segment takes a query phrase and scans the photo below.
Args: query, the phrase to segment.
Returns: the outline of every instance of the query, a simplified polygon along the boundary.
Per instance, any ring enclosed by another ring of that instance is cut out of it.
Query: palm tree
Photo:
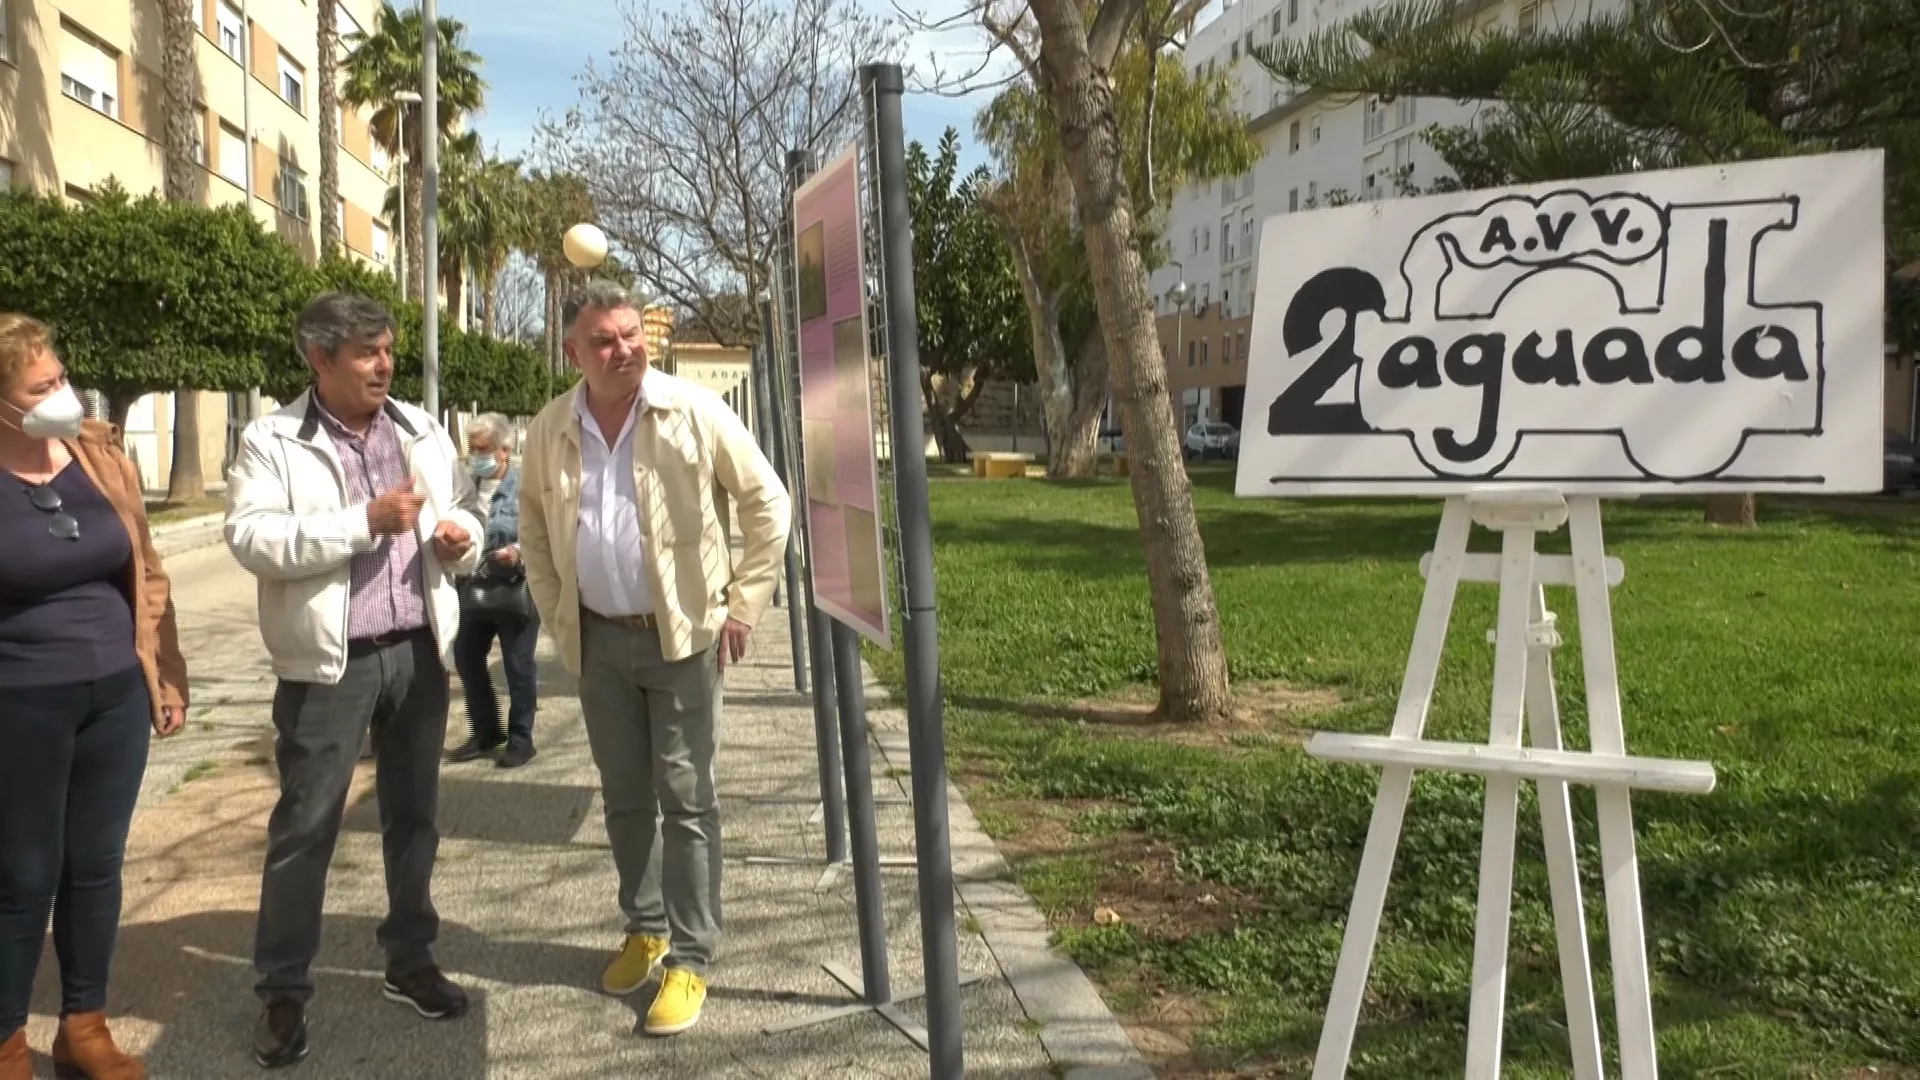
[[[320,250],[322,259],[336,252],[342,241],[342,223],[339,218],[338,204],[339,190],[338,71],[340,40],[338,33],[338,0],[318,0],[317,9],[318,104],[319,116],[320,168],[319,178]]]
[[[396,102],[395,95],[402,91],[417,91],[422,84],[422,16],[417,8],[401,12],[388,3],[377,12],[372,33],[355,33],[346,43],[351,50],[344,63],[346,75],[339,99],[351,108],[372,107],[371,135],[391,156],[403,153],[399,138],[404,110],[405,158],[418,162],[423,143],[419,110]],[[481,57],[462,45],[466,27],[455,19],[439,18],[438,23],[438,67],[439,135],[452,133],[466,116],[482,107],[486,86],[480,75]],[[407,217],[406,252],[409,288],[416,300],[424,295],[421,239],[423,183],[420,169],[409,169],[405,178]]]
[[[163,194],[170,201],[198,203],[203,182],[196,149],[204,136],[195,131],[200,119],[196,103],[198,75],[195,59],[197,29],[194,0],[162,0],[164,135]],[[205,497],[205,480],[201,460],[196,387],[179,387],[174,395],[173,453],[168,486],[168,501],[178,503],[193,502]]]

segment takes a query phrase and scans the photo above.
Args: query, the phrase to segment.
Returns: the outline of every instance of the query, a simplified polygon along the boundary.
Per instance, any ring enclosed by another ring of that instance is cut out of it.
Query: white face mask
[[[16,428],[32,438],[53,439],[73,438],[79,435],[85,416],[84,406],[71,385],[67,384],[22,415]],[[19,410],[9,402],[8,407],[19,413]]]

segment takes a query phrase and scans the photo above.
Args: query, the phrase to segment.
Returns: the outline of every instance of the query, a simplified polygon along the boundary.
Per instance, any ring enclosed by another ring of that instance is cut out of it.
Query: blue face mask
[[[474,481],[479,482],[493,479],[500,471],[500,463],[494,455],[471,455],[468,460],[468,468]]]

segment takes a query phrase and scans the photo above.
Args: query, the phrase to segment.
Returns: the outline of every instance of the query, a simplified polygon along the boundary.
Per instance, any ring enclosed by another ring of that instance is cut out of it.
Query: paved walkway
[[[597,992],[598,972],[619,939],[613,873],[575,689],[543,640],[537,760],[513,773],[478,764],[445,767],[442,782],[442,846],[434,893],[443,919],[439,960],[474,993],[474,1010],[461,1020],[429,1024],[379,996],[383,960],[373,937],[385,902],[370,765],[362,765],[333,867],[309,1059],[286,1075],[311,1078],[577,1078],[649,1075],[705,1077],[926,1077],[926,1058],[884,1021],[867,1014],[770,1037],[763,1029],[849,1004],[849,995],[820,968],[825,961],[859,971],[855,902],[847,874],[820,890],[822,841],[809,797],[817,793],[810,707],[792,692],[785,612],[773,611],[755,637],[751,657],[730,675],[720,769],[728,858],[724,907],[728,932],[704,1023],[684,1037],[657,1041],[637,1034],[649,991],[618,1000]],[[169,555],[197,701],[187,732],[156,744],[127,856],[125,913],[112,998],[116,1029],[161,1080],[215,1080],[262,1075],[246,1051],[257,1008],[248,961],[266,819],[276,792],[267,710],[272,686],[254,621],[252,583],[218,546]],[[960,967],[988,978],[963,990],[968,1076],[996,1080],[1149,1076],[1079,970],[1045,950],[1046,929],[956,794],[954,844],[961,899]],[[908,869],[885,872],[894,986],[921,982],[914,872]],[[884,796],[906,793],[903,717],[876,706],[875,788]],[[29,1039],[42,1052],[50,1041],[57,998],[50,951],[41,973]],[[894,804],[879,809],[882,855],[912,856],[911,810]],[[463,738],[457,704],[450,744]],[[785,864],[748,859],[768,854],[796,860]],[[923,1021],[917,1001],[902,1010]]]

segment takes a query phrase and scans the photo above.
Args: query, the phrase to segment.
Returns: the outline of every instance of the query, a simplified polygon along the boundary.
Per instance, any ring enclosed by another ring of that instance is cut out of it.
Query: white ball
[[[608,249],[607,240],[601,229],[590,223],[579,223],[570,228],[563,237],[563,251],[569,262],[579,268],[590,268],[600,265],[606,258]]]

